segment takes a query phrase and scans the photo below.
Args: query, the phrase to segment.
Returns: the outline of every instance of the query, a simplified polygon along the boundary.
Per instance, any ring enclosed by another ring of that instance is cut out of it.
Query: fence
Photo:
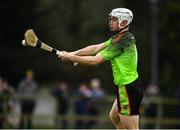
[[[96,103],[102,111],[97,116],[85,115],[77,115],[74,113],[73,106],[74,102],[79,99],[75,97],[71,97],[70,102],[70,109],[67,115],[63,116],[64,115],[57,115],[56,112],[56,104],[55,100],[51,97],[52,98],[46,97],[41,97],[41,95],[38,99],[42,106],[38,108],[42,111],[41,108],[42,107],[44,107],[44,109],[48,106],[52,108],[53,109],[46,109],[48,110],[43,112],[45,113],[36,112],[39,110],[36,110],[35,114],[33,116],[33,127],[36,128],[57,128],[56,119],[60,119],[67,120],[68,122],[68,128],[74,128],[74,125],[75,121],[79,120],[88,121],[96,121],[96,124],[92,127],[95,128],[103,128],[101,129],[110,128],[108,129],[114,128],[108,116],[111,108],[111,106],[115,98],[114,96],[108,96],[100,100],[95,101],[95,105]],[[140,128],[180,128],[180,115],[178,115],[180,110],[179,105],[180,107],[180,105],[179,101],[172,98],[156,97],[148,97],[148,96],[143,99],[143,102],[140,109]],[[12,118],[16,124],[17,123],[18,123],[21,116],[21,114],[16,111],[13,115],[10,116],[10,114],[7,110],[7,102],[5,106],[4,104],[4,113],[1,114],[1,118],[2,116],[4,120],[4,128],[10,128],[13,126],[10,126],[8,118]],[[47,104],[43,106],[42,103]],[[15,127],[17,127],[17,124],[16,125]]]
[[[172,98],[160,97],[152,96],[148,96],[150,97],[145,97],[143,101],[143,105],[141,111],[141,119],[140,117],[141,127],[144,128],[157,128],[155,129],[164,128],[180,128],[180,101],[177,101],[179,100]]]

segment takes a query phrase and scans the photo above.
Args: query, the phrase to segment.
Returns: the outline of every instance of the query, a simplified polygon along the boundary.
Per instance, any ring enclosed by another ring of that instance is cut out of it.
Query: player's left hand
[[[58,56],[62,61],[72,61],[72,59],[74,55],[73,53],[69,53],[65,51],[61,51],[63,52]]]

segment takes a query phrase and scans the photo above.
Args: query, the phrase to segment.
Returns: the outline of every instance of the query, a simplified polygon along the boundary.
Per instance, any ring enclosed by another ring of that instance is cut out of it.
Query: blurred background
[[[112,35],[108,27],[108,15],[113,8],[124,7],[131,9],[134,14],[134,18],[132,23],[130,29],[136,38],[139,56],[139,64],[138,69],[145,95],[140,111],[141,113],[140,128],[180,128],[180,93],[179,70],[180,62],[179,52],[180,48],[178,31],[180,30],[180,0],[145,0],[140,2],[136,0],[53,0],[33,0],[29,1],[17,0],[10,1],[2,0],[0,6],[0,10],[1,18],[0,22],[1,26],[0,33],[0,86],[0,127],[3,128],[96,128],[114,128],[109,119],[108,114],[115,96],[115,87],[113,83],[112,71],[109,62],[96,67],[92,67],[79,65],[74,67],[72,63],[61,62],[57,57],[44,51],[21,46],[21,42],[27,29],[33,28],[41,40],[60,50],[73,51],[88,45],[100,43],[107,40]]]

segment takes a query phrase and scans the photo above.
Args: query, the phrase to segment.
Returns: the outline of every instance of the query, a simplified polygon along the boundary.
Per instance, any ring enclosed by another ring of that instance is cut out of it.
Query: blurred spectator
[[[8,115],[8,114],[10,111],[9,100],[10,102],[11,97],[14,93],[13,89],[12,88],[11,86],[10,88],[8,81],[4,80],[1,78],[0,79],[0,129],[5,128],[5,125],[8,125],[5,123],[8,123],[6,119],[7,119]]]
[[[75,94],[76,99],[75,100],[74,104],[74,108],[75,114],[78,116],[76,117],[85,116],[86,114],[86,108],[89,101],[92,96],[92,94],[91,90],[90,90],[88,85],[84,83],[82,83],[81,85],[80,83],[78,90]],[[81,118],[79,119],[77,119],[75,123],[75,129],[82,129],[86,128],[85,123],[85,121]]]
[[[106,93],[104,89],[103,90],[102,85],[100,79],[96,78],[94,78],[90,81],[90,85],[92,92],[93,96],[92,94],[93,98],[98,98],[96,99],[103,98],[106,94]]]
[[[178,104],[176,108],[176,118],[179,118],[180,120],[180,84],[175,92],[175,97],[178,101]],[[176,129],[180,129],[180,125],[176,125]]]
[[[3,93],[3,86],[2,88],[3,84],[3,81],[1,77],[0,78],[0,129],[4,128],[3,127],[3,113],[4,115],[3,108],[3,104],[4,106],[3,100],[4,102]]]
[[[65,81],[61,81],[63,82],[60,82],[57,88],[53,89],[52,93],[55,97],[57,100],[57,110],[58,116],[56,121],[58,128],[65,129],[68,127],[68,123],[66,119],[63,119],[67,114],[69,107],[69,94],[68,85]],[[63,117],[58,117],[60,116],[65,116]],[[61,127],[58,126],[61,125]]]
[[[20,95],[21,111],[22,114],[21,119],[20,126],[18,127],[23,128],[32,128],[32,122],[31,120],[32,116],[36,103],[37,94],[38,90],[38,86],[35,80],[34,79],[34,72],[31,70],[27,70],[25,76],[25,78],[21,80],[18,86],[18,94]]]
[[[157,114],[157,108],[158,110],[157,105],[156,103],[151,103],[148,98],[151,97],[153,97],[158,96],[159,92],[159,89],[155,84],[151,83],[150,82],[149,87],[148,85],[145,91],[145,95],[146,93],[144,100],[146,103],[145,107],[144,105],[145,109],[145,113],[146,117],[152,118],[156,119],[158,115]],[[154,129],[156,127],[156,123],[152,124],[147,124],[145,127],[145,128],[150,129]]]
[[[91,79],[90,84],[92,94],[92,98],[89,102],[86,107],[86,111],[89,116],[96,116],[100,114],[100,110],[101,104],[99,103],[103,100],[101,99],[104,98],[106,94],[106,93],[102,88],[100,79],[96,78],[92,78],[94,79]],[[89,120],[86,124],[86,128],[91,129],[96,123],[96,121],[94,120]]]

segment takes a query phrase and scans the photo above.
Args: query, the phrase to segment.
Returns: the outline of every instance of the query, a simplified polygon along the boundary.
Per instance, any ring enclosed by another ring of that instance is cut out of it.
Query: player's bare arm
[[[59,58],[62,60],[69,61],[78,62],[79,64],[90,65],[97,65],[103,62],[104,62],[104,61],[103,57],[97,54],[94,56],[81,56],[75,55],[71,53],[65,52],[63,52],[63,53],[59,55]]]
[[[78,50],[76,51],[70,52],[70,53],[80,56],[92,56],[96,55],[99,51],[103,50],[106,46],[105,43],[99,43],[101,44],[91,45],[86,47]]]

